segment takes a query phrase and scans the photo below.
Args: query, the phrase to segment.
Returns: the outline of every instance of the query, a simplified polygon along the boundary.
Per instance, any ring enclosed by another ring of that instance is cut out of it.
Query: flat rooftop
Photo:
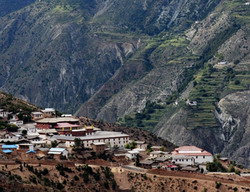
[[[46,118],[39,120],[36,121],[36,123],[56,123],[71,122],[79,122],[79,119],[74,118],[70,117],[58,117],[56,118]]]
[[[97,139],[110,138],[125,137],[129,137],[129,135],[119,132],[103,131],[97,131],[94,135],[90,135],[79,137],[70,136],[56,135],[52,137],[59,140],[63,140],[74,141],[75,138],[78,138],[82,140],[90,140]]]

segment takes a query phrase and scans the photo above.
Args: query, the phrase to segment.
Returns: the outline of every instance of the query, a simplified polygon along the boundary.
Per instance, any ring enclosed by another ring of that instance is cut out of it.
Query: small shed
[[[91,146],[94,152],[96,152],[96,154],[100,154],[105,152],[106,146],[107,145],[103,142],[95,142],[97,143],[93,143]]]
[[[140,166],[146,169],[151,169],[153,165],[157,164],[153,161],[151,160],[143,160],[145,161],[140,161]]]

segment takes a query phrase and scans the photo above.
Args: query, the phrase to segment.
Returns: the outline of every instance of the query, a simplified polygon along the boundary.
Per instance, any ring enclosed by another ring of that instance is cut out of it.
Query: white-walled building
[[[43,115],[43,117],[53,117],[56,113],[55,109],[53,108],[44,108],[46,109],[42,110],[41,111]]]
[[[193,162],[194,161],[195,164],[200,164],[209,162],[213,162],[213,155],[210,153],[202,149],[195,146],[181,146],[183,147],[176,148],[172,153],[173,161],[174,159],[175,163],[184,164],[188,164]],[[192,158],[193,160],[191,160]],[[191,163],[190,165],[192,165]]]
[[[31,115],[32,119],[35,120],[42,119],[43,117],[43,113],[39,111],[35,112],[32,112]]]
[[[64,142],[67,147],[70,147],[74,146],[74,140],[77,138],[81,139],[82,142],[85,148],[92,148],[92,144],[94,143],[103,142],[108,146],[106,147],[111,147],[117,146],[123,148],[129,141],[130,136],[126,134],[120,132],[102,131],[98,131],[90,135],[79,137],[70,136],[56,135],[51,138],[59,141]]]
[[[135,159],[138,154],[139,156],[139,151],[135,150],[131,150],[133,151],[129,151],[126,153],[125,154],[126,157],[131,160],[131,159]]]
[[[9,112],[4,110],[5,109],[0,109],[0,117],[3,118],[8,118],[8,115],[12,113]]]
[[[187,156],[183,155],[174,155],[176,156],[172,156],[172,161],[174,164],[181,165],[194,165],[195,163],[195,159],[192,157]]]
[[[55,155],[61,155],[66,157],[67,159],[68,157],[68,151],[66,149],[62,148],[51,148],[48,153],[48,154]]]

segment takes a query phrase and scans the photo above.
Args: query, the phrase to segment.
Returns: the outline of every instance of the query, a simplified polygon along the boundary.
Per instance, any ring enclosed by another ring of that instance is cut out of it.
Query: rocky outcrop
[[[221,125],[221,139],[225,142],[224,148],[221,153],[222,155],[230,157],[238,163],[247,166],[250,164],[249,156],[250,152],[250,145],[249,141],[250,133],[250,91],[243,92],[239,92],[231,94],[220,100],[218,105],[221,113],[217,116],[220,121]]]

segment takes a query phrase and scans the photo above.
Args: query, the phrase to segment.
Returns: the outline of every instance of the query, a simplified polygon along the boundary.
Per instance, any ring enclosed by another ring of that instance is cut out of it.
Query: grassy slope
[[[25,112],[29,112],[40,109],[34,105],[31,104],[22,100],[12,96],[12,95],[1,92],[0,93],[0,108],[8,111],[15,112],[19,112],[20,110]]]
[[[246,71],[246,66],[241,68],[236,65],[215,69],[209,67],[207,62],[201,69],[192,77],[197,84],[191,91],[189,98],[192,101],[198,101],[198,106],[189,106],[182,104],[177,107],[172,105],[162,104],[163,109],[155,109],[155,111],[149,114],[151,118],[136,119],[135,113],[120,120],[120,124],[140,127],[147,130],[152,131],[161,119],[162,118],[170,117],[176,112],[176,108],[181,109],[183,106],[188,112],[188,119],[183,123],[188,129],[207,128],[215,128],[219,126],[214,114],[218,100],[229,93],[248,89],[250,82],[249,74],[250,70]],[[233,1],[225,1],[223,5],[217,8],[217,11],[230,11],[232,14],[232,21],[238,24],[233,26],[230,30],[219,34],[217,36],[205,51],[205,55],[202,56],[205,61],[215,55],[220,45],[238,30],[239,26],[249,26],[249,17],[250,13],[246,6],[241,1],[235,0]],[[188,43],[182,38],[178,37],[176,38],[168,39],[160,45],[158,49],[161,48],[171,46],[175,46],[179,48],[187,46]],[[187,54],[185,55],[174,55],[172,58],[170,57],[167,63],[169,65],[184,62],[189,59],[196,59],[200,56]],[[170,101],[174,102],[179,95],[175,93],[170,100]],[[166,98],[168,104],[170,98]],[[231,70],[227,68],[233,68]]]

